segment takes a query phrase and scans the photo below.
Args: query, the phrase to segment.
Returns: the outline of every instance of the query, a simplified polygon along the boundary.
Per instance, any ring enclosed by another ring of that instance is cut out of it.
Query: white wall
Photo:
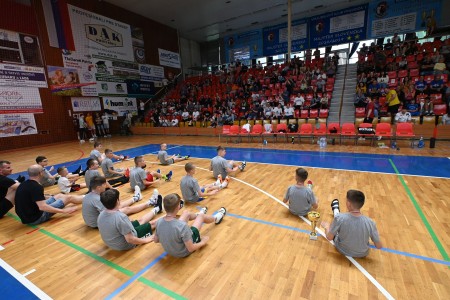
[[[188,75],[192,73],[192,71],[188,68],[195,67],[201,67],[201,59],[200,46],[197,42],[180,37],[181,58],[182,62],[183,73]]]

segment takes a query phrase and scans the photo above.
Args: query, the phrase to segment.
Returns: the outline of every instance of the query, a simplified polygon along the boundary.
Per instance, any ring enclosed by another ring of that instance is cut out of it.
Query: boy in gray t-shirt
[[[101,163],[105,157],[105,155],[101,154],[101,151],[103,147],[101,142],[96,141],[94,144],[94,148],[90,153],[90,154],[89,158],[96,159],[101,165]],[[112,157],[113,158],[117,160],[124,160],[128,158],[128,156],[120,155],[113,154]]]
[[[186,160],[190,157],[189,155],[185,156],[175,155],[169,156],[167,153],[167,144],[163,143],[165,144],[161,144],[160,149],[157,154],[157,160],[159,160],[162,165],[169,165],[179,161]]]
[[[311,209],[318,209],[318,202],[311,188],[312,182],[308,180],[308,187],[305,186],[305,182],[308,177],[308,172],[302,168],[297,168],[295,174],[296,172],[296,184],[289,186],[284,197],[283,202],[285,203],[289,202],[289,209],[291,213],[295,215],[302,216],[306,215]]]
[[[113,164],[112,159],[114,155],[113,151],[109,149],[105,149],[105,156],[106,156],[101,163],[101,167],[105,177],[107,178],[111,178],[119,176],[125,176],[128,171],[129,173],[129,170],[119,169],[120,168],[115,169]]]
[[[152,234],[155,227],[155,221],[151,221],[155,215],[161,211],[160,207],[153,208],[152,211],[143,216],[137,221],[130,221],[126,214],[120,211],[119,190],[111,189],[102,193],[100,197],[102,203],[105,208],[100,214],[97,221],[100,234],[106,245],[115,250],[128,250],[133,248],[140,244],[144,244],[152,242],[154,238]]]
[[[349,190],[347,193],[347,199],[346,203],[349,213],[339,213],[339,200],[334,199],[331,204],[332,210],[334,215],[334,219],[331,225],[326,222],[322,222],[322,226],[324,227],[327,240],[333,240],[338,251],[346,256],[357,257],[366,257],[369,253],[369,237],[373,242],[377,250],[383,247],[374,221],[363,215],[360,210],[365,201],[365,196],[361,191],[353,190]]]
[[[146,171],[146,163],[143,156],[136,156],[134,159],[135,164],[135,168],[131,169],[130,174],[130,185],[133,190],[137,185],[141,190],[145,190],[149,186],[157,182],[161,179],[168,181],[170,181],[172,176],[172,171],[165,175],[159,174],[159,170],[155,172],[150,170]]]
[[[99,227],[97,223],[99,214],[105,209],[104,205],[101,202],[100,196],[107,188],[107,182],[104,176],[98,176],[91,179],[91,192],[86,195],[83,201],[82,211],[82,215],[85,222],[89,227],[95,228]],[[157,193],[157,190],[152,196],[148,202],[132,205],[135,203],[143,199],[139,187],[137,187],[132,198],[120,202],[119,210],[125,214],[128,215],[140,212],[151,206],[155,206],[162,207],[162,196]]]
[[[218,146],[217,149],[217,156],[212,159],[211,162],[210,167],[210,171],[213,171],[213,174],[214,178],[219,179],[219,175],[220,175],[222,179],[227,177],[229,173],[236,172],[238,169],[243,172],[246,166],[246,162],[244,161],[240,164],[236,162],[232,161],[227,161],[224,157],[226,153],[226,149],[222,146]]]
[[[180,187],[182,194],[183,199],[190,203],[194,203],[203,200],[207,196],[211,196],[215,194],[220,190],[224,188],[228,185],[230,178],[227,176],[223,181],[218,178],[216,182],[200,187],[197,180],[194,177],[196,170],[196,166],[192,163],[187,163],[185,166],[186,175],[182,178],[180,183]]]
[[[224,207],[220,208],[214,216],[210,215],[206,215],[207,210],[206,206],[202,208],[199,213],[195,214],[188,211],[184,210],[178,220],[176,217],[178,212],[183,206],[183,202],[178,194],[168,194],[163,201],[167,215],[156,221],[156,233],[154,237],[154,243],[161,243],[165,251],[170,255],[177,257],[185,257],[204,246],[210,238],[207,236],[201,237],[199,231],[204,223],[208,224],[212,223],[219,224],[226,213],[226,209]],[[190,228],[187,222],[191,220],[195,221]]]

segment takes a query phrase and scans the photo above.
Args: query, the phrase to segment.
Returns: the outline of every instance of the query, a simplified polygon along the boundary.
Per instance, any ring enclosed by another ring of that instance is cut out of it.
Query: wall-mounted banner
[[[126,80],[128,96],[131,97],[143,98],[148,98],[152,96],[156,93],[155,87],[155,83],[153,82],[144,81],[138,80],[133,80],[129,79],[131,80]]]
[[[264,51],[263,49],[264,56],[270,56],[287,53],[288,41],[287,27],[287,23],[283,23],[275,26],[267,27],[263,29],[263,43]],[[302,51],[308,48],[308,19],[300,19],[292,22],[291,27],[292,44],[291,49],[292,52],[297,52]]]
[[[104,110],[108,115],[115,116],[126,116],[130,111],[133,115],[137,115],[137,105],[136,98],[120,97],[103,97],[103,106]]]
[[[33,114],[0,114],[0,138],[4,137],[19,136],[23,135],[38,134],[35,121]]]
[[[310,18],[309,38],[310,42],[309,44],[310,48],[315,48],[335,45],[357,41],[366,39],[367,4],[353,7],[332,12]]]
[[[160,66],[157,66],[145,64],[140,64],[139,67],[139,73],[142,81],[159,82],[161,82],[164,77],[164,68]]]
[[[432,26],[436,27],[440,23],[440,19],[442,8],[442,0],[417,0],[413,1],[407,0],[385,0],[383,1],[372,1],[369,3],[368,16],[368,36],[371,38],[375,38],[392,35],[395,33],[404,33],[427,30],[427,27]]]
[[[34,113],[43,113],[43,110],[40,96],[38,88],[16,87],[12,87],[0,86],[0,114],[11,114]]]
[[[47,84],[38,39],[36,36],[0,29],[0,85],[38,87],[47,87]]]
[[[264,56],[263,54],[262,29],[257,29],[254,30],[238,34],[231,35],[224,38],[224,44],[226,56],[226,62],[229,63],[238,59],[241,61]]]
[[[180,55],[177,53],[162,49],[158,48],[159,57],[159,61],[160,65],[175,68],[181,68]]]
[[[78,69],[72,68],[67,68],[56,66],[47,66],[49,79],[50,79],[50,88],[52,93],[59,96],[82,96],[81,88],[84,86],[91,85],[94,83],[80,83],[80,77],[78,73]]]
[[[63,63],[65,68],[76,69],[79,76],[79,80],[81,84],[81,96],[98,96],[95,76],[96,68],[92,61],[91,55],[82,55],[76,51],[62,50]]]
[[[142,28],[131,26],[132,41],[134,57],[134,62],[139,63],[145,63],[145,50],[144,45],[143,32]]]
[[[77,7],[72,5],[68,5],[72,31],[74,37],[75,47],[76,51],[80,53],[80,55],[89,54],[94,58],[100,58],[130,61],[134,61],[133,48],[132,44],[131,29],[129,25]]]
[[[71,97],[72,107],[73,112],[81,112],[96,111],[100,111],[102,110],[100,100],[98,97]]]

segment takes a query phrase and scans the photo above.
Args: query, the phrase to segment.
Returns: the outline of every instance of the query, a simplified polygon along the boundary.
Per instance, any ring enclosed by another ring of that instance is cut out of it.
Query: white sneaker
[[[208,210],[207,207],[203,207],[199,210],[201,211],[197,214],[206,214]]]
[[[226,209],[223,207],[222,206],[214,216],[215,220],[215,225],[220,224],[226,214]]]
[[[226,188],[229,183],[229,181],[232,179],[228,176],[227,176],[220,186],[221,189]]]
[[[159,193],[157,189],[154,189],[154,190],[149,200],[148,201],[149,206],[155,206],[157,203]]]
[[[137,184],[135,187],[135,190],[133,198],[133,202],[137,202],[143,199],[141,192],[141,190],[139,186]]]

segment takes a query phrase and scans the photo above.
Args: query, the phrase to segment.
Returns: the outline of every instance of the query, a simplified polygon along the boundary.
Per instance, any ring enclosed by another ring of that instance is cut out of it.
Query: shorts
[[[146,179],[147,181],[152,182],[154,181],[154,178],[152,174],[148,173]]]
[[[136,220],[135,220],[131,222],[133,226],[137,233],[137,237],[140,238],[148,237],[148,236],[152,235],[152,231],[151,226],[149,223],[142,224],[142,225]]]
[[[201,240],[199,230],[195,227],[192,226],[191,228],[192,234],[193,243],[195,244],[200,242]]]
[[[57,208],[61,209],[65,207],[65,205],[63,201],[62,200],[58,200],[53,197],[50,197],[45,203],[55,208]],[[30,225],[37,225],[45,222],[49,220],[55,213],[43,212],[40,218],[33,222],[31,223],[27,223]]]
[[[8,199],[4,198],[2,199],[0,199],[0,218],[2,218],[14,205]]]
[[[400,106],[400,104],[395,104],[397,105],[388,106],[388,112],[392,113],[390,114],[397,113]]]
[[[167,165],[174,164],[174,159],[172,158],[165,161],[167,162],[161,165]]]

